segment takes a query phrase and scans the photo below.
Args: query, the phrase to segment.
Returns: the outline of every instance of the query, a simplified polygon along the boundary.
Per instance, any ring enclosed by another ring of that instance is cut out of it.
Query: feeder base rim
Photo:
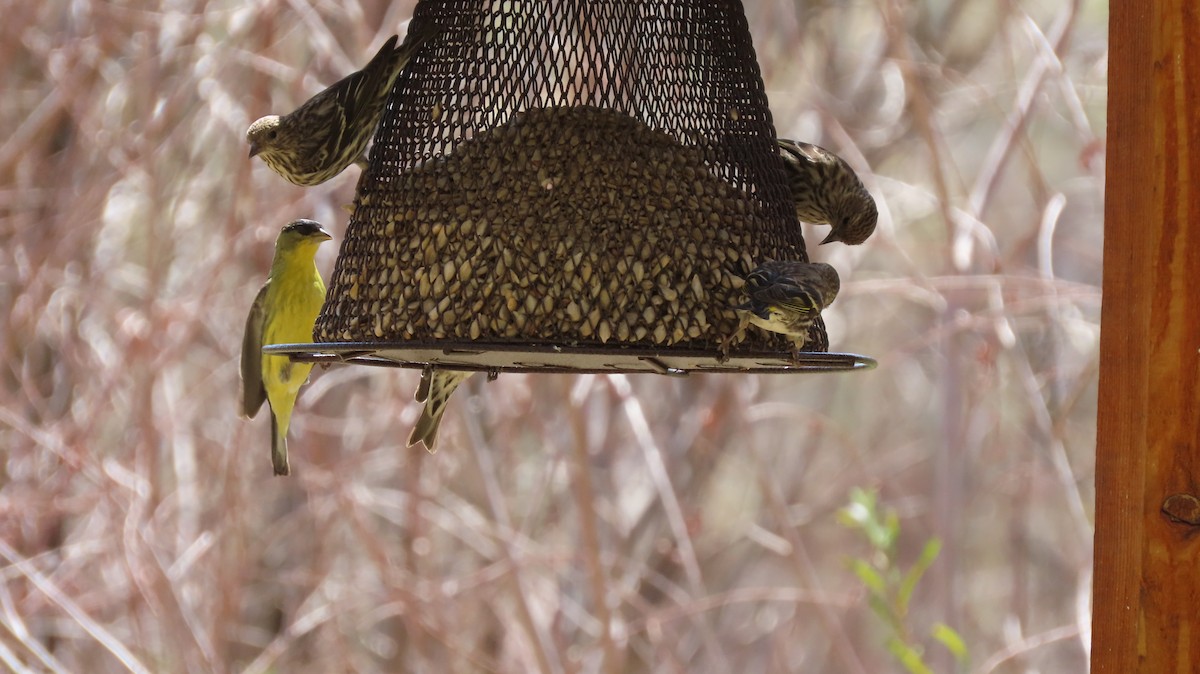
[[[851,353],[801,352],[794,358],[787,352],[734,350],[723,362],[716,350],[637,347],[572,346],[543,344],[490,344],[458,342],[325,342],[268,345],[263,348],[264,354],[287,355],[294,361],[326,364],[337,363],[420,369],[428,367],[489,372],[592,373],[644,373],[684,376],[694,373],[746,373],[791,374],[875,369],[877,362],[873,358]]]

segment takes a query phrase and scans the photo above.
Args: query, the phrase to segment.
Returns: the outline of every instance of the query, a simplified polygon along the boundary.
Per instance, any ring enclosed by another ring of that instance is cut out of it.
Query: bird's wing
[[[317,123],[297,124],[301,128],[322,127],[322,133],[316,134],[312,138],[322,140],[320,146],[311,149],[309,155],[319,158],[317,163],[322,165],[338,155],[343,147],[356,143],[358,134],[373,135],[395,79],[423,44],[440,30],[435,24],[425,24],[417,30],[410,30],[404,42],[397,48],[398,36],[394,35],[386,41],[365,67],[345,77],[318,94],[294,114],[317,120]]]
[[[266,398],[266,391],[262,376],[262,347],[265,318],[264,307],[269,281],[259,291],[251,307],[247,320],[243,339],[241,359],[242,399],[241,413],[247,418],[253,418],[261,407]]]
[[[343,143],[342,138],[347,130],[345,110],[340,93],[331,88],[319,93],[288,116],[291,128],[304,131],[296,140],[304,156],[308,157],[313,166],[325,166]]]
[[[780,146],[792,152],[792,154],[802,157],[811,162],[818,163],[828,163],[834,159],[834,154],[818,145],[802,142],[802,140],[792,140],[785,145],[781,141]]]
[[[428,399],[430,388],[430,384],[433,377],[433,370],[432,366],[426,366],[423,370],[417,391],[415,395],[415,401],[423,403]]]
[[[363,107],[374,105],[375,95],[363,95],[364,90],[372,91],[380,86],[379,79],[387,72],[398,37],[392,36],[365,67],[348,75],[315,95],[287,116],[287,126],[304,131],[297,141],[303,145],[303,154],[311,158],[313,165],[324,167],[345,143],[347,135],[355,133],[354,121]]]
[[[770,305],[782,307],[800,314],[819,313],[822,307],[822,302],[820,294],[809,288],[799,285],[778,281],[751,291],[750,295],[753,303],[760,305]]]
[[[330,88],[338,92],[338,100],[347,128],[363,114],[381,113],[383,102],[379,97],[388,95],[395,80],[424,43],[440,31],[440,27],[432,23],[422,23],[414,29],[411,25],[403,43],[397,48],[398,36],[394,35],[387,41],[363,69],[350,75]]]
[[[377,93],[389,76],[393,74],[392,62],[398,36],[393,35],[381,48],[368,64],[362,69],[350,75],[331,87],[330,91],[336,92],[336,101],[342,115],[342,129],[344,133],[351,129],[363,109],[376,107]]]

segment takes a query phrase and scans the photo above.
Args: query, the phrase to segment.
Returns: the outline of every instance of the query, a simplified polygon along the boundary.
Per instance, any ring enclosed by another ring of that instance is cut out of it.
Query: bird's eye
[[[268,133],[268,139],[274,141],[272,140],[276,140],[277,136],[277,130],[272,129]]]

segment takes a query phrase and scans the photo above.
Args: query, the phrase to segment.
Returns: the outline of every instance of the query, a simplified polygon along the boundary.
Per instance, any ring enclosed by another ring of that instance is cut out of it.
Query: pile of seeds
[[[486,344],[617,344],[713,348],[739,324],[731,305],[743,301],[737,272],[767,259],[806,259],[792,246],[764,249],[761,242],[796,240],[800,236],[755,235],[779,225],[766,222],[755,201],[709,171],[700,149],[686,146],[624,114],[593,107],[531,109],[459,145],[453,153],[433,159],[413,171],[363,183],[315,333],[317,341],[399,342],[438,339],[471,340]],[[790,341],[750,329],[743,346],[787,351]]]

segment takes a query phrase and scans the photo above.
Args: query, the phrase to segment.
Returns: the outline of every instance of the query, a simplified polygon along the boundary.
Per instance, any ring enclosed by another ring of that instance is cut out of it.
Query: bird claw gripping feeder
[[[412,25],[433,23],[441,27],[399,77],[378,130],[312,343],[267,347],[300,360],[501,372],[787,372],[856,369],[875,365],[862,355],[830,353],[823,323],[814,324],[802,354],[783,336],[752,329],[723,353],[722,341],[738,330],[743,271],[765,260],[808,260],[775,142],[775,133],[741,2],[729,0],[421,0]]]

